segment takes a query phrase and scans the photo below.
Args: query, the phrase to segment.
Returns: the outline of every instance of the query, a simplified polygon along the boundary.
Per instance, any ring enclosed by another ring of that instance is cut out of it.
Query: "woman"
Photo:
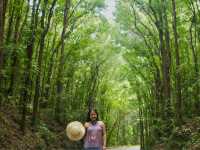
[[[84,149],[87,150],[106,150],[106,133],[105,124],[101,121],[98,120],[98,114],[96,110],[94,109],[93,109],[88,112],[88,119],[84,126],[85,126],[86,130],[86,132],[84,140]]]

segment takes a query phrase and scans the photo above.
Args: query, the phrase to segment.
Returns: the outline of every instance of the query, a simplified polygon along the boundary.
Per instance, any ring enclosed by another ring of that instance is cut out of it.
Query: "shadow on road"
[[[140,150],[140,146],[124,146],[122,147],[118,147],[108,148],[108,150]]]

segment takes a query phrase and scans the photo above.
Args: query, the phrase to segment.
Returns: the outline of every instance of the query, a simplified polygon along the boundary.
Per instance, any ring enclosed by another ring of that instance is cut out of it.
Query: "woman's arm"
[[[86,136],[87,132],[87,128],[89,127],[89,123],[87,121],[84,125],[85,129],[85,134],[83,138],[83,140]]]
[[[106,138],[106,129],[105,125],[102,121],[100,122],[103,130],[103,150],[106,150],[106,141],[107,143]]]
[[[104,141],[103,147],[104,149],[103,150],[107,149],[106,148],[106,129],[104,124],[103,133],[104,131],[103,136],[103,141],[104,139],[103,143]]]
[[[89,127],[89,123],[87,122],[85,122],[84,127],[87,129]]]

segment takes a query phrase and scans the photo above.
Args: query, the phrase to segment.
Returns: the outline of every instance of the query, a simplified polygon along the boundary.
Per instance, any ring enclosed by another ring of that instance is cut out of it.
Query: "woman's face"
[[[96,121],[97,117],[97,115],[95,111],[91,111],[90,116],[91,121]]]

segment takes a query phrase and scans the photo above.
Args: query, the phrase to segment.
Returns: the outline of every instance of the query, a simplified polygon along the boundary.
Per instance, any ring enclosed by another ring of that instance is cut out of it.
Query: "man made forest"
[[[5,150],[81,150],[82,141],[76,142],[69,141],[64,130],[69,122],[77,120],[83,123],[86,121],[87,113],[90,108],[97,108],[100,119],[105,122],[107,134],[107,147],[140,145],[141,150],[200,150],[200,0],[194,0],[0,0],[0,149]],[[113,15],[108,16],[108,12]]]

